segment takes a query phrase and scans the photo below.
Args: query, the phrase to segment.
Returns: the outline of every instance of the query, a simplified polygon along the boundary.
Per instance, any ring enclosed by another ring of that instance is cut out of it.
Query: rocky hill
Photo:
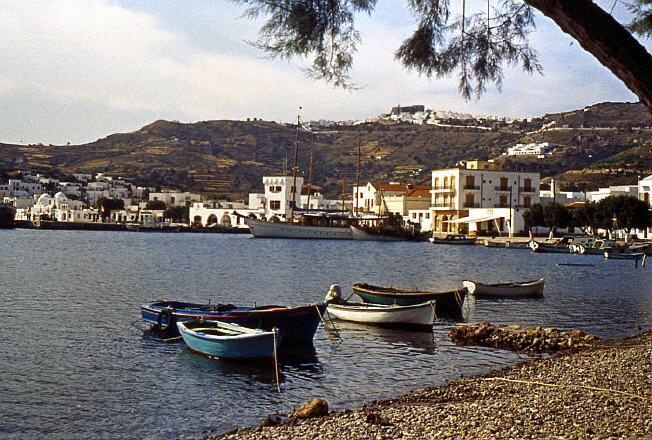
[[[480,121],[456,121],[455,127],[405,124],[368,124],[332,127],[313,134],[303,131],[300,135],[300,169],[307,174],[309,153],[314,138],[313,180],[329,197],[338,194],[343,184],[349,186],[354,182],[358,143],[362,151],[361,180],[397,180],[416,183],[429,180],[431,169],[450,166],[465,158],[499,158],[507,168],[538,170],[545,176],[554,176],[568,185],[591,189],[599,184],[635,182],[638,174],[652,174],[652,116],[641,104],[603,103],[577,111],[548,115],[528,121],[510,123],[492,122],[490,129]],[[172,186],[213,195],[240,198],[249,192],[262,190],[261,176],[280,172],[291,166],[297,126],[256,121],[210,121],[188,124],[159,120],[132,133],[115,134],[88,144],[61,146],[0,144],[0,167],[5,171],[25,169],[59,175],[75,172],[99,172],[134,177],[138,184],[154,186]],[[500,156],[508,146],[521,142],[544,142],[551,142],[559,145],[552,157],[544,159]]]

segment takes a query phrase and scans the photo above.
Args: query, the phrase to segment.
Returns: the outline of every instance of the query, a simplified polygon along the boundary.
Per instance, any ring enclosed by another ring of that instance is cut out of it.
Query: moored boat
[[[645,252],[623,252],[605,251],[603,256],[607,259],[630,260],[637,260],[641,259],[645,256]]]
[[[494,284],[486,284],[471,280],[464,280],[463,284],[471,295],[478,297],[498,297],[507,298],[530,297],[539,297],[543,295],[544,287],[544,279],[541,278],[536,280],[521,282],[498,283]]]
[[[359,226],[350,226],[353,239],[365,241],[426,241],[427,236],[421,233],[401,228],[400,229],[384,228],[367,228]]]
[[[456,316],[460,314],[465,295],[467,291],[465,287],[449,291],[439,292],[399,289],[399,288],[377,286],[365,283],[357,283],[353,285],[353,290],[364,302],[369,303],[385,305],[399,305],[403,306],[410,305],[422,304],[429,301],[435,301],[435,311],[438,316]]]
[[[557,244],[559,243],[552,244],[531,240],[528,245],[533,252],[540,253],[571,253],[567,244]]]
[[[349,240],[354,238],[348,224],[344,222],[336,226],[337,223],[330,221],[322,227],[318,221],[316,224],[305,224],[281,222],[271,222],[252,219],[248,219],[247,224],[252,235],[257,238],[284,238],[307,239],[344,239]]]
[[[280,334],[285,342],[299,344],[312,344],[313,338],[326,307],[325,303],[294,307],[277,306],[275,305],[255,307],[239,307],[229,304],[203,304],[175,301],[155,301],[141,305],[141,313],[142,319],[151,324],[155,329],[176,334],[177,330],[175,323],[199,319],[208,320],[214,320],[241,325],[246,327],[263,329],[268,331],[275,327],[279,329]]]
[[[176,325],[181,336],[190,349],[210,357],[233,359],[270,358],[275,356],[275,351],[281,339],[276,328],[269,331],[249,328],[217,321],[212,321],[194,320],[196,321],[177,322]]]
[[[421,304],[406,306],[383,305],[367,303],[328,304],[327,311],[331,317],[341,320],[385,327],[408,329],[431,330],[435,319],[435,305],[432,301]]]
[[[397,328],[408,330],[431,330],[435,319],[435,302],[429,301],[419,304],[405,306],[350,302],[342,299],[340,285],[332,284],[325,299],[328,305],[327,310],[330,317],[340,320],[384,327]]]
[[[445,237],[433,237],[429,238],[429,241],[434,244],[462,245],[471,245],[475,244],[476,240],[475,238],[468,237],[464,235],[456,234],[452,234]]]

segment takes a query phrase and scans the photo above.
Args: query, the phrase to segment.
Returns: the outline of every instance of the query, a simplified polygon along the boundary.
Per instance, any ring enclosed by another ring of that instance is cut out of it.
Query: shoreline
[[[256,427],[235,430],[218,435],[208,434],[207,439],[232,439],[363,438],[548,438],[552,437],[575,438],[603,437],[652,438],[652,329],[632,336],[602,341],[589,348],[565,350],[550,358],[529,360],[479,376],[457,380],[439,387],[420,389],[396,398],[370,402],[353,410],[331,411],[328,416],[287,422],[276,426]]]

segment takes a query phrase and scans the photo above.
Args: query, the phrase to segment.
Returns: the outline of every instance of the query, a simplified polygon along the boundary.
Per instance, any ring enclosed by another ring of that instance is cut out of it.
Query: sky
[[[302,69],[311,64],[305,59],[273,60],[247,42],[255,40],[261,22],[242,18],[243,8],[226,0],[0,0],[0,143],[81,144],[119,132],[130,132],[159,119],[193,122],[202,120],[260,118],[282,122],[294,121],[300,106],[302,119],[360,119],[385,113],[394,105],[424,104],[428,108],[486,115],[527,117],[577,109],[599,102],[639,100],[619,80],[548,19],[538,14],[536,32],[531,35],[531,43],[538,51],[544,74],[525,74],[518,68],[506,70],[501,92],[491,84],[483,97],[467,101],[458,94],[456,77],[429,79],[407,70],[393,59],[393,53],[416,26],[403,0],[379,0],[374,14],[358,16],[356,24],[362,37],[351,75],[359,89],[346,91],[306,77]],[[609,10],[612,1],[597,2]],[[626,14],[619,2],[615,14]],[[651,51],[649,40],[644,45]]]

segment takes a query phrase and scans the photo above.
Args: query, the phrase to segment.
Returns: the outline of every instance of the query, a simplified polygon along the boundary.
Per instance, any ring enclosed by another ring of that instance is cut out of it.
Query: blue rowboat
[[[373,304],[407,306],[422,304],[431,301],[435,303],[435,311],[437,316],[458,317],[461,312],[462,305],[467,291],[466,287],[452,291],[438,292],[398,289],[399,288],[375,286],[365,283],[357,283],[353,285],[353,290],[364,302]]]
[[[177,322],[176,325],[181,336],[190,349],[210,357],[229,359],[274,358],[276,344],[281,343],[277,328],[270,331],[249,328],[217,321],[205,321],[197,320],[195,321]]]
[[[156,329],[175,335],[178,331],[176,323],[198,319],[207,320],[217,320],[250,328],[256,328],[268,331],[278,327],[281,336],[285,342],[297,344],[311,344],[318,326],[326,309],[326,303],[295,307],[288,307],[272,305],[256,307],[237,307],[233,305],[213,304],[204,304],[176,301],[157,301],[141,304],[141,313],[142,319],[149,323]]]

